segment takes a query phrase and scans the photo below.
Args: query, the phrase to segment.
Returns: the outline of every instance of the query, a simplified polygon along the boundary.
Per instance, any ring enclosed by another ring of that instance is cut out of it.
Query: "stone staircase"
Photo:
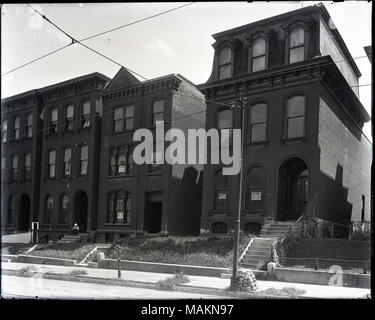
[[[244,268],[256,269],[258,270],[265,269],[268,262],[270,262],[272,258],[272,244],[279,238],[283,237],[288,230],[290,226],[293,226],[295,222],[271,222],[263,226],[261,230],[260,237],[254,239],[250,246],[245,253],[240,261],[240,266]]]
[[[65,234],[62,238],[57,241],[57,243],[66,243],[85,242],[91,242],[92,240],[92,234],[90,233],[79,233],[78,235],[70,234]]]

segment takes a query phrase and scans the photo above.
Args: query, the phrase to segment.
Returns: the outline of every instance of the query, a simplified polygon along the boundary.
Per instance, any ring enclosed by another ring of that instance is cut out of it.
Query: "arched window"
[[[290,32],[289,39],[289,63],[293,63],[306,60],[305,59],[305,33],[304,29],[300,27],[296,27]]]
[[[301,96],[296,96],[287,100],[286,108],[285,113],[286,111],[285,120],[285,135],[287,139],[293,138],[304,137],[305,135],[305,97]]]
[[[252,47],[251,70],[253,72],[254,72],[266,69],[266,42],[264,38],[258,38],[253,42]]]
[[[247,171],[247,190],[248,188],[247,197],[247,210],[264,210],[264,175],[263,171],[260,167],[256,166]]]
[[[211,228],[211,232],[214,233],[226,234],[228,230],[227,224],[223,222],[216,222],[212,224]]]
[[[219,80],[229,78],[232,76],[232,49],[229,47],[225,47],[220,51],[219,58]]]
[[[252,143],[257,142],[261,142],[266,140],[267,122],[267,104],[263,103],[259,103],[257,104],[252,106],[250,110],[250,142]]]
[[[64,194],[61,197],[61,203],[59,219],[59,223],[62,224],[68,224],[69,205],[69,199],[68,195]]]
[[[215,196],[214,208],[220,210],[224,210],[229,209],[230,202],[229,201],[230,197],[229,188],[229,176],[227,175],[223,175],[222,173],[222,169],[216,171],[214,179],[214,198]]]
[[[230,109],[222,109],[224,110],[220,110],[217,115],[217,127],[219,130],[224,129],[229,129],[229,141],[230,145],[232,141],[233,129],[233,111]],[[221,133],[219,133],[220,137],[221,140]]]
[[[51,224],[52,222],[52,218],[54,203],[53,197],[51,195],[47,195],[45,199],[45,211],[44,220],[44,224]]]
[[[12,224],[14,222],[16,211],[16,198],[13,196],[12,195],[9,199],[8,207],[8,211],[7,222],[8,224]]]

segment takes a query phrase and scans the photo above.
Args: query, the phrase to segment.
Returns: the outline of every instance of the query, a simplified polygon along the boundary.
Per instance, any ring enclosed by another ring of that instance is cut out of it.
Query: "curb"
[[[161,290],[157,284],[148,282],[140,282],[131,280],[113,279],[99,278],[85,275],[79,276],[74,276],[61,274],[45,273],[41,273],[37,272],[33,273],[24,273],[17,270],[2,270],[2,274],[7,275],[23,277],[30,277],[54,280],[69,281],[85,283],[93,283],[107,285],[113,285],[148,289]],[[268,295],[260,295],[238,292],[234,292],[217,289],[208,288],[196,286],[176,285],[172,291],[191,293],[197,293],[209,295],[223,296],[228,298],[247,299],[305,299],[308,297],[298,296],[291,297]]]

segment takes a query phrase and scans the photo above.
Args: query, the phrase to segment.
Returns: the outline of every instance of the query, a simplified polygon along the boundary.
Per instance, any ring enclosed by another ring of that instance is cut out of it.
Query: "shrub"
[[[75,269],[77,270],[72,270],[69,272],[67,273],[72,276],[86,275],[89,273],[86,270],[82,269]]]
[[[186,276],[182,274],[184,273],[180,272],[171,277],[167,278],[168,279],[158,281],[157,284],[160,290],[174,290],[175,286],[182,283],[186,283],[190,281],[187,276]]]

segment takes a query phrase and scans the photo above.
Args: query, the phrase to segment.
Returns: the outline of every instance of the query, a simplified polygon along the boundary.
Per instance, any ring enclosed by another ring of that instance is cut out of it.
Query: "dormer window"
[[[253,43],[251,50],[252,50],[251,65],[251,71],[254,72],[266,69],[266,42],[264,38],[257,38]]]
[[[296,27],[290,32],[289,39],[289,63],[293,63],[303,61],[305,60],[305,33],[304,29],[300,27]]]
[[[229,47],[225,47],[221,49],[219,56],[219,80],[230,78],[232,75],[232,49]]]

